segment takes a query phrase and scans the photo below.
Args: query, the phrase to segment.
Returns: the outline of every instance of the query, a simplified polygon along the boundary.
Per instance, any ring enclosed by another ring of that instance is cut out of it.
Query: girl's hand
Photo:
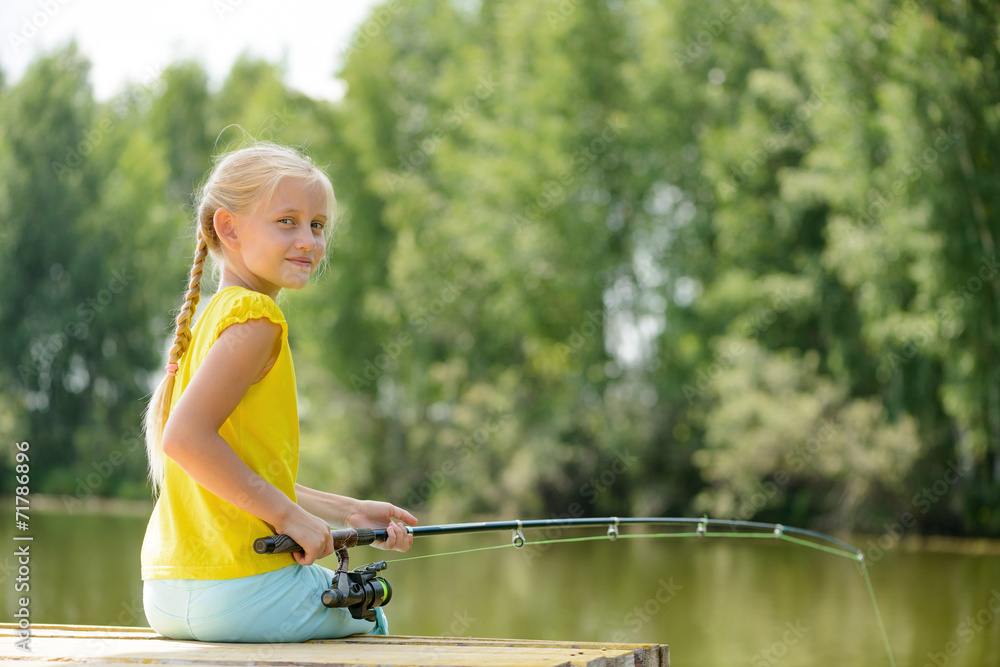
[[[401,521],[407,525],[414,526],[419,522],[415,517],[405,510],[386,502],[364,500],[358,502],[358,508],[346,518],[348,525],[354,528],[385,528],[388,534],[386,540],[375,542],[372,546],[387,550],[407,551],[412,544],[413,536],[405,530],[404,526],[394,520]]]
[[[303,548],[304,552],[293,552],[292,555],[299,565],[308,566],[312,564],[317,560],[333,553],[334,549],[329,523],[295,505],[289,519],[274,526],[276,534],[284,534],[289,536]]]

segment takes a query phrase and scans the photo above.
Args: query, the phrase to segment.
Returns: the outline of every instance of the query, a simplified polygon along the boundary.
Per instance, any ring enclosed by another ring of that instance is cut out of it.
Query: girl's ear
[[[233,213],[227,209],[223,208],[218,208],[213,217],[213,222],[216,233],[221,242],[227,247],[232,250],[236,250],[240,248],[235,222],[235,217]]]

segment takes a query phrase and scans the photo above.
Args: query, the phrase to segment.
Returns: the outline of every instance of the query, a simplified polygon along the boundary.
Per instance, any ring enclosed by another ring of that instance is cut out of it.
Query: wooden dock
[[[99,626],[32,625],[30,629],[30,654],[16,647],[17,625],[0,623],[0,663],[21,665],[44,664],[163,664],[231,667],[249,665],[467,667],[669,667],[669,651],[665,644],[612,644],[585,642],[398,636],[355,636],[334,640],[315,640],[299,644],[235,644],[168,640],[148,628]]]

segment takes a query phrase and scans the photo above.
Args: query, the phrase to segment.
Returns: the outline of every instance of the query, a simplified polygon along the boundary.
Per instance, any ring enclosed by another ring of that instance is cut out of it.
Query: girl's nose
[[[304,227],[296,236],[296,240],[295,247],[302,250],[310,251],[314,250],[317,245],[317,241],[310,225],[309,227]]]

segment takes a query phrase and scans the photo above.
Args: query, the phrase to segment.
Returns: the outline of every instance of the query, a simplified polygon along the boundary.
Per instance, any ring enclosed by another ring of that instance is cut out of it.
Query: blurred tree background
[[[32,441],[34,491],[60,495],[68,504],[93,496],[148,497],[139,415],[157,376],[193,252],[192,197],[217,151],[240,142],[241,132],[302,147],[332,175],[341,215],[327,269],[306,290],[283,295],[299,383],[304,482],[332,490],[394,500],[432,523],[486,516],[699,515],[780,521],[823,529],[879,530],[909,511],[927,533],[1000,535],[1000,267],[997,263],[1000,133],[1000,18],[993,2],[843,0],[817,5],[788,0],[594,0],[391,0],[362,25],[340,75],[348,89],[336,104],[290,90],[279,66],[244,57],[217,91],[198,62],[179,62],[103,103],[93,99],[86,61],[73,45],[38,58],[17,84],[0,79],[0,326],[0,422],[8,439]],[[10,493],[14,475],[2,473],[0,490]]]

